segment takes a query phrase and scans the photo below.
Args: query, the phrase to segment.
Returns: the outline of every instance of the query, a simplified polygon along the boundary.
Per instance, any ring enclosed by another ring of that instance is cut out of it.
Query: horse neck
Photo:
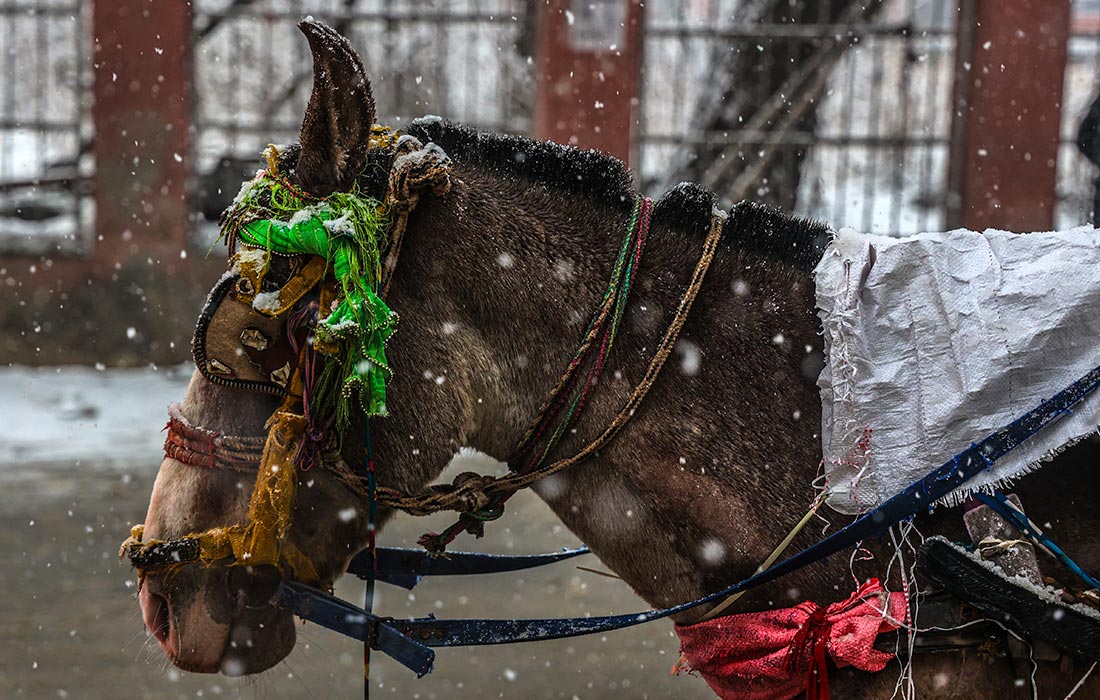
[[[752,574],[807,509],[815,495],[811,486],[820,462],[820,407],[816,385],[820,344],[814,312],[812,280],[805,274],[740,250],[726,249],[717,257],[680,337],[678,348],[622,435],[595,458],[535,488],[569,527],[648,602],[663,607],[699,597]],[[568,452],[609,422],[639,379],[685,287],[701,249],[697,238],[657,229],[646,252],[628,324],[597,392],[598,399],[587,409],[576,439],[561,451]],[[796,604],[811,596],[826,602],[837,595],[833,583],[845,583],[847,563],[837,560],[746,596],[741,610]],[[821,528],[812,527],[793,543],[796,548],[809,543]]]
[[[547,188],[456,166],[452,190],[445,198],[426,198],[412,215],[390,299],[401,320],[391,344],[395,369],[386,430],[419,436],[428,428],[452,452],[460,446],[471,446],[504,461],[567,364],[604,291],[629,218],[629,202],[615,209],[559,194]],[[424,406],[432,406],[432,426],[404,413],[423,415]],[[417,423],[405,429],[406,419]]]
[[[567,525],[652,605],[667,605],[698,597],[752,573],[814,498],[810,485],[819,464],[820,407],[806,347],[819,348],[810,277],[742,251],[727,250],[716,259],[681,337],[677,352],[622,436],[594,458],[542,483],[535,489]],[[458,447],[467,445],[504,460],[567,365],[602,295],[630,213],[625,206],[616,210],[555,194],[545,187],[461,171],[449,196],[424,202],[413,217],[391,297],[403,325],[391,343],[395,368],[385,438],[389,477],[417,486],[433,478]],[[618,342],[573,435],[567,435],[554,457],[570,455],[607,426],[641,377],[675,309],[701,252],[701,239],[654,223]],[[784,585],[801,596],[819,588],[831,599],[839,567],[789,579]],[[747,606],[782,605],[790,596],[765,590],[747,597]],[[418,458],[409,462],[410,447],[419,450]]]

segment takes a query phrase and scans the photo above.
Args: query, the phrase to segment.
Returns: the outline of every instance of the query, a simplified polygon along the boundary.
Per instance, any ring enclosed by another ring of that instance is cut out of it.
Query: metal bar
[[[81,12],[81,4],[66,5],[45,6],[34,3],[24,2],[19,3],[0,5],[0,15],[15,15],[48,16],[53,17],[79,15]]]
[[[970,107],[971,84],[970,73],[972,66],[970,62],[976,34],[977,0],[959,0],[958,24],[956,30],[956,51],[952,95],[952,117],[950,125],[950,139],[948,159],[947,203],[945,224],[950,228],[961,227],[963,218],[963,180],[966,175],[963,165],[967,146],[968,120],[965,116]]]
[[[15,90],[17,81],[9,78],[14,75],[17,64],[15,51],[4,51],[0,57],[0,62],[3,66],[4,70],[3,74],[9,77],[2,85],[3,96],[0,111],[5,115],[15,114]],[[13,167],[14,135],[9,132],[0,132],[0,178],[10,178],[13,174]],[[17,32],[15,16],[6,16],[4,26],[0,29],[7,37],[15,37]]]
[[[941,109],[940,91],[937,87],[936,73],[939,67],[932,64],[932,53],[930,49],[926,55],[925,78],[923,82],[924,99],[920,101],[918,111],[929,128],[935,128],[937,111]],[[934,150],[931,146],[924,148],[923,154],[918,154],[920,173],[920,192],[924,194],[932,191],[932,173],[935,162]],[[938,228],[947,220],[947,206],[945,196],[939,207],[939,214],[944,218],[932,224],[928,221],[922,222],[921,229]],[[942,23],[943,6],[933,5],[932,23],[938,25]],[[935,184],[937,188],[944,188],[946,183],[941,180]]]
[[[0,118],[0,130],[25,130],[51,132],[73,132],[78,126],[78,122],[75,120],[67,122],[45,121],[32,121],[9,118]]]
[[[802,39],[806,40],[827,39],[839,40],[867,36],[888,36],[917,37],[949,36],[951,32],[944,30],[922,30],[916,35],[910,23],[891,24],[860,23],[851,25],[841,24],[802,24],[752,23],[734,27],[710,27],[694,25],[672,26],[655,26],[648,28],[646,33],[648,38],[671,38],[675,39],[700,38],[719,40],[752,40],[764,38],[775,39]]]
[[[493,23],[506,24],[514,21],[510,14],[498,14],[486,12],[473,12],[451,13],[437,11],[427,12],[403,12],[369,11],[361,12],[337,11],[327,12],[315,11],[318,16],[328,22],[352,21],[361,22],[455,23]],[[265,9],[261,12],[248,11],[246,7],[227,11],[199,12],[198,16],[212,20],[216,19],[255,18],[261,16],[265,19],[278,20],[300,20],[302,16],[301,10],[289,9]]]
[[[423,576],[466,575],[513,572],[555,563],[589,553],[587,547],[533,555],[500,555],[472,552],[449,552],[446,557],[433,557],[424,549],[390,548],[381,547],[376,549],[376,575],[379,580],[411,590]],[[346,572],[362,579],[369,574],[369,558],[364,552],[353,558]]]
[[[881,186],[877,177],[879,149],[873,149],[867,148],[865,152],[866,162],[865,169],[867,176],[864,180],[862,223],[860,230],[871,231],[874,227],[876,197],[872,189]],[[880,43],[872,38],[864,44],[864,49],[869,55],[871,62],[871,85],[881,85],[885,83],[883,74],[884,66]],[[878,137],[881,132],[881,118],[880,109],[881,99],[871,99],[869,107],[869,120],[868,129],[874,133],[874,137]]]
[[[896,196],[891,200],[889,223],[890,231],[900,234],[902,209],[901,202],[904,195],[904,188],[903,173],[907,172],[905,156],[906,152],[903,147],[895,147],[886,156],[893,161],[891,171],[893,188]],[[899,78],[897,82],[897,97],[900,107],[902,128],[907,131],[909,127],[909,110],[910,104],[909,91],[911,72],[911,62],[905,59],[899,68]],[[906,6],[909,13],[914,11],[913,2],[909,1]],[[906,49],[911,48],[911,42],[906,40]]]
[[[240,124],[232,121],[215,117],[211,117],[196,121],[203,128],[237,132],[241,134],[261,134],[275,136],[281,133],[297,135],[301,124],[292,122],[275,122],[263,124]],[[467,125],[483,130],[499,131],[505,133],[522,133],[522,129],[518,128],[516,124],[493,123],[472,123]],[[383,117],[378,120],[384,123],[388,118]],[[397,115],[389,115],[390,120]]]
[[[67,176],[53,177],[40,177],[18,180],[6,180],[0,179],[0,192],[33,187],[58,187],[64,189],[72,189],[84,193],[90,193],[91,177],[77,174]],[[80,187],[70,187],[75,184]]]
[[[723,145],[749,145],[782,144],[807,146],[820,145],[852,145],[889,148],[916,146],[946,145],[950,140],[945,136],[902,136],[848,135],[830,136],[801,131],[778,134],[774,132],[741,130],[737,131],[704,132],[688,135],[676,133],[664,133],[648,134],[641,139],[644,143],[652,145],[675,145],[698,144]],[[1072,139],[1066,139],[1064,143],[1073,143]]]

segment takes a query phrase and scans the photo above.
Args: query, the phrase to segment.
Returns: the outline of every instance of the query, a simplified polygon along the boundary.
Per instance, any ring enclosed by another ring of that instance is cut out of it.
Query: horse
[[[664,607],[698,598],[752,574],[815,499],[814,483],[821,461],[819,396],[815,383],[823,358],[811,272],[821,254],[820,226],[798,221],[779,236],[727,229],[680,335],[672,358],[618,437],[592,457],[534,484],[533,489],[598,558],[651,606]],[[637,196],[625,165],[610,156],[512,136],[478,132],[431,117],[413,122],[402,132],[439,146],[452,160],[449,191],[423,197],[409,218],[387,302],[401,314],[400,331],[389,342],[388,418],[372,420],[371,444],[379,486],[415,494],[436,479],[458,448],[471,447],[502,462],[556,381],[602,296]],[[139,599],[144,621],[172,663],[186,671],[252,675],[270,668],[291,652],[296,635],[291,613],[267,604],[283,573],[271,566],[186,566],[142,575]],[[576,452],[613,419],[644,374],[656,342],[678,307],[714,218],[715,196],[694,185],[680,185],[653,204],[648,238],[615,347],[575,429],[564,435],[557,453]],[[291,169],[294,186],[321,195],[346,191],[370,176],[375,102],[361,61],[344,36],[308,19],[300,24],[313,52],[314,84]],[[196,467],[166,455],[156,477],[144,526],[145,538],[164,540],[247,520],[254,474]],[[372,535],[361,497],[322,464],[300,475],[289,542],[310,558],[320,586],[331,586]],[[1090,454],[1084,445],[1066,452],[1057,463],[1019,481],[1014,489],[1032,513],[1072,549],[1086,569],[1100,566],[1100,550],[1085,546],[1100,523],[1094,507],[1100,483],[1086,474]],[[809,599],[823,605],[845,599],[853,583],[876,575],[896,590],[902,583],[888,542],[865,542],[862,557],[833,556],[746,593],[729,612],[778,610]],[[947,653],[914,655],[908,661],[917,698],[1032,697],[1032,688],[996,657],[974,647]],[[278,398],[223,385],[196,370],[179,410],[187,424],[223,435],[262,439]],[[887,672],[867,673],[849,668],[830,670],[834,698],[892,698],[902,659]],[[1063,697],[1078,680],[1067,657],[1036,662],[1035,686],[1044,697]],[[921,533],[965,540],[958,512],[940,508],[913,521]],[[348,463],[363,462],[364,442],[352,427],[340,448]],[[674,615],[678,629],[698,623],[713,605]],[[1100,680],[1093,675],[1079,691],[1081,697],[1100,697]],[[797,535],[793,547],[811,544],[819,527]],[[396,511],[382,508],[376,522],[382,528]]]

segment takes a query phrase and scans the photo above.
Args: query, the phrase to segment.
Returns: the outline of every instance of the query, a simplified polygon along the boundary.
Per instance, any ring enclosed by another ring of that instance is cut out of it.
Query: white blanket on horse
[[[815,270],[817,299],[824,330],[827,364],[819,379],[823,402],[822,443],[830,506],[843,513],[865,513],[983,437],[1039,405],[1100,363],[1100,233],[1089,227],[1060,232],[1020,235],[997,231],[928,233],[900,239],[841,231]],[[1035,468],[1040,461],[1100,427],[1100,395],[1094,394],[1067,416],[1039,433],[947,498],[957,504],[974,488],[1003,484]]]

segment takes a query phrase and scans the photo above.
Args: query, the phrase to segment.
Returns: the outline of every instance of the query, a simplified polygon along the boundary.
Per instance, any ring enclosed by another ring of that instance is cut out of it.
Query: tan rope
[[[1026,545],[1031,543],[1025,539],[1012,539],[1004,540],[991,536],[983,539],[978,543],[979,553],[983,559],[995,558],[1019,545]]]
[[[759,573],[771,567],[779,557],[790,545],[794,539],[810,521],[825,500],[825,494],[821,493],[815,500],[808,511],[777,546],[759,567],[755,570],[754,575]],[[730,595],[720,603],[705,614],[698,622],[704,622],[717,616],[744,595],[748,590],[742,590]]]
[[[717,211],[712,218],[710,229],[704,242],[702,253],[674,316],[643,377],[620,411],[603,432],[573,456],[543,466],[524,474],[512,473],[501,477],[485,476],[469,477],[450,485],[433,485],[421,494],[412,495],[387,487],[377,487],[376,499],[380,505],[397,509],[415,515],[424,515],[447,510],[468,512],[479,503],[486,503],[492,496],[514,492],[530,486],[541,479],[569,468],[590,457],[611,442],[627,424],[655,382],[673,348],[693,304],[702,286],[704,279],[717,250],[726,216]],[[343,482],[360,493],[365,492],[365,479],[344,466],[333,471]]]
[[[410,213],[416,207],[421,193],[429,189],[438,197],[450,190],[450,159],[439,147],[432,143],[426,146],[410,135],[403,135],[396,143],[394,160],[389,173],[385,205],[396,214],[390,234],[389,252],[383,265],[380,296],[385,299],[392,283]]]

